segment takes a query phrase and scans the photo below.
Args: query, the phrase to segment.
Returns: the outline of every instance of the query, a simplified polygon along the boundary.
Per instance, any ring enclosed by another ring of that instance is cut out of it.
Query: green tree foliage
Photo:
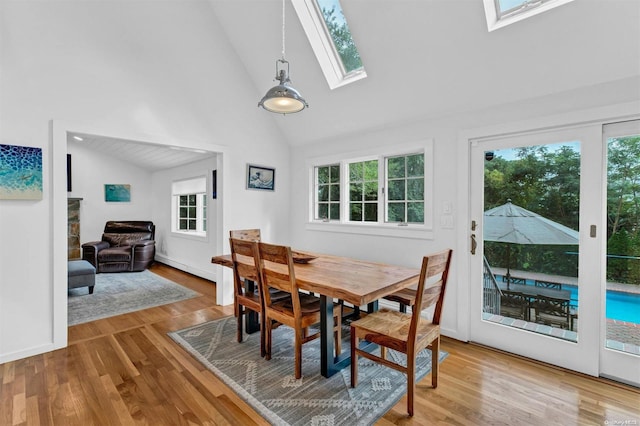
[[[516,149],[516,159],[507,160],[499,156],[485,162],[484,178],[485,188],[485,210],[504,204],[509,199],[516,204],[575,230],[579,230],[580,155],[569,144],[552,151],[543,145]],[[640,227],[640,136],[623,138],[611,139],[608,144],[607,241],[608,258],[607,267],[607,280],[640,285]],[[569,276],[577,276],[577,246],[515,245],[511,244],[510,265],[512,269],[529,270]],[[485,253],[491,265],[507,267],[507,244],[491,242],[485,242]]]
[[[362,62],[360,56],[353,39],[350,31],[343,15],[342,19],[338,19],[335,5],[330,8],[322,7],[322,13],[330,35],[331,35],[334,45],[343,63],[346,73],[362,68]],[[342,10],[338,13],[342,14]]]

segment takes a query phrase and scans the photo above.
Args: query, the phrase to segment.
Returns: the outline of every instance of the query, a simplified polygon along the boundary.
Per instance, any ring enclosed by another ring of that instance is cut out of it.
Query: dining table
[[[325,377],[330,377],[349,365],[351,361],[349,349],[334,357],[334,343],[333,339],[334,317],[333,308],[335,300],[341,300],[357,307],[367,305],[372,309],[377,309],[377,301],[382,298],[401,289],[418,284],[420,269],[327,254],[294,251],[294,271],[298,288],[319,295],[321,308],[320,336],[321,354],[321,374]],[[230,254],[212,256],[211,263],[233,268],[233,262]],[[265,262],[265,268],[283,269],[287,266]],[[238,261],[250,264],[254,260],[248,257],[238,256]]]

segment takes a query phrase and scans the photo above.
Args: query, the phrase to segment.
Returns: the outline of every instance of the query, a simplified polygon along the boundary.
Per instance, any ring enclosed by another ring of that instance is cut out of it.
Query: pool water
[[[609,319],[614,319],[627,322],[640,323],[640,294],[628,293],[608,290],[606,293],[606,317]],[[562,290],[569,290],[571,293],[571,306],[578,306],[577,293],[578,295],[577,286],[562,285]]]
[[[640,324],[640,294],[621,292],[608,290],[606,293],[606,318],[622,321]],[[577,286],[568,285],[562,284],[562,290],[567,290],[571,292],[571,306],[578,306],[578,290]],[[534,282],[527,280],[527,285],[534,285]]]

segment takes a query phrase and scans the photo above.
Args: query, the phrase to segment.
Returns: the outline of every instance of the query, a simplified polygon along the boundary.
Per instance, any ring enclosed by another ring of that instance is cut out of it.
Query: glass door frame
[[[607,327],[606,314],[603,314],[601,324],[600,358],[599,365],[600,375],[640,387],[640,356],[617,350],[608,348],[606,344],[607,334]],[[602,183],[602,197],[601,202],[603,219],[601,228],[606,236],[607,205],[608,165],[608,139],[617,136],[640,135],[640,119],[620,122],[607,123],[602,126],[602,163],[601,167]],[[602,309],[606,313],[606,266],[604,266],[601,276],[602,288],[601,287]],[[606,265],[607,245],[607,238],[602,238],[601,246],[602,254],[602,264]]]
[[[599,348],[601,324],[600,318],[604,316],[600,281],[592,278],[602,276],[601,262],[596,262],[592,259],[601,259],[601,225],[604,221],[602,209],[592,207],[600,204],[603,196],[600,175],[589,171],[602,169],[601,140],[602,127],[599,123],[581,126],[568,127],[542,131],[471,140],[469,148],[470,171],[469,180],[470,200],[468,229],[469,237],[474,233],[477,244],[476,254],[470,256],[470,305],[469,340],[510,352],[591,375],[599,375]],[[573,342],[491,322],[482,319],[482,273],[484,193],[484,151],[525,146],[539,145],[580,140],[581,165],[580,192],[580,223],[578,315],[579,320],[578,341]],[[596,225],[596,237],[590,236],[591,225]],[[476,221],[476,231],[471,231],[471,221]]]

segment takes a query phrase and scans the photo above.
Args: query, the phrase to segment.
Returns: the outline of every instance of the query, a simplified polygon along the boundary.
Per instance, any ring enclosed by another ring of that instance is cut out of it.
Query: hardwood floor
[[[156,263],[151,271],[200,292],[202,296],[172,304],[70,327],[68,348],[0,365],[0,425],[125,425],[134,424],[157,425],[261,425],[267,423],[201,364],[184,351],[167,336],[167,332],[233,314],[233,308],[215,306],[215,284]],[[379,421],[380,425],[423,425],[427,424],[466,425],[502,424],[507,425],[640,425],[640,389],[582,375],[475,345],[444,338],[441,347],[450,354],[441,365],[438,389],[431,389],[429,375],[417,385],[414,418],[406,417],[406,396]]]

